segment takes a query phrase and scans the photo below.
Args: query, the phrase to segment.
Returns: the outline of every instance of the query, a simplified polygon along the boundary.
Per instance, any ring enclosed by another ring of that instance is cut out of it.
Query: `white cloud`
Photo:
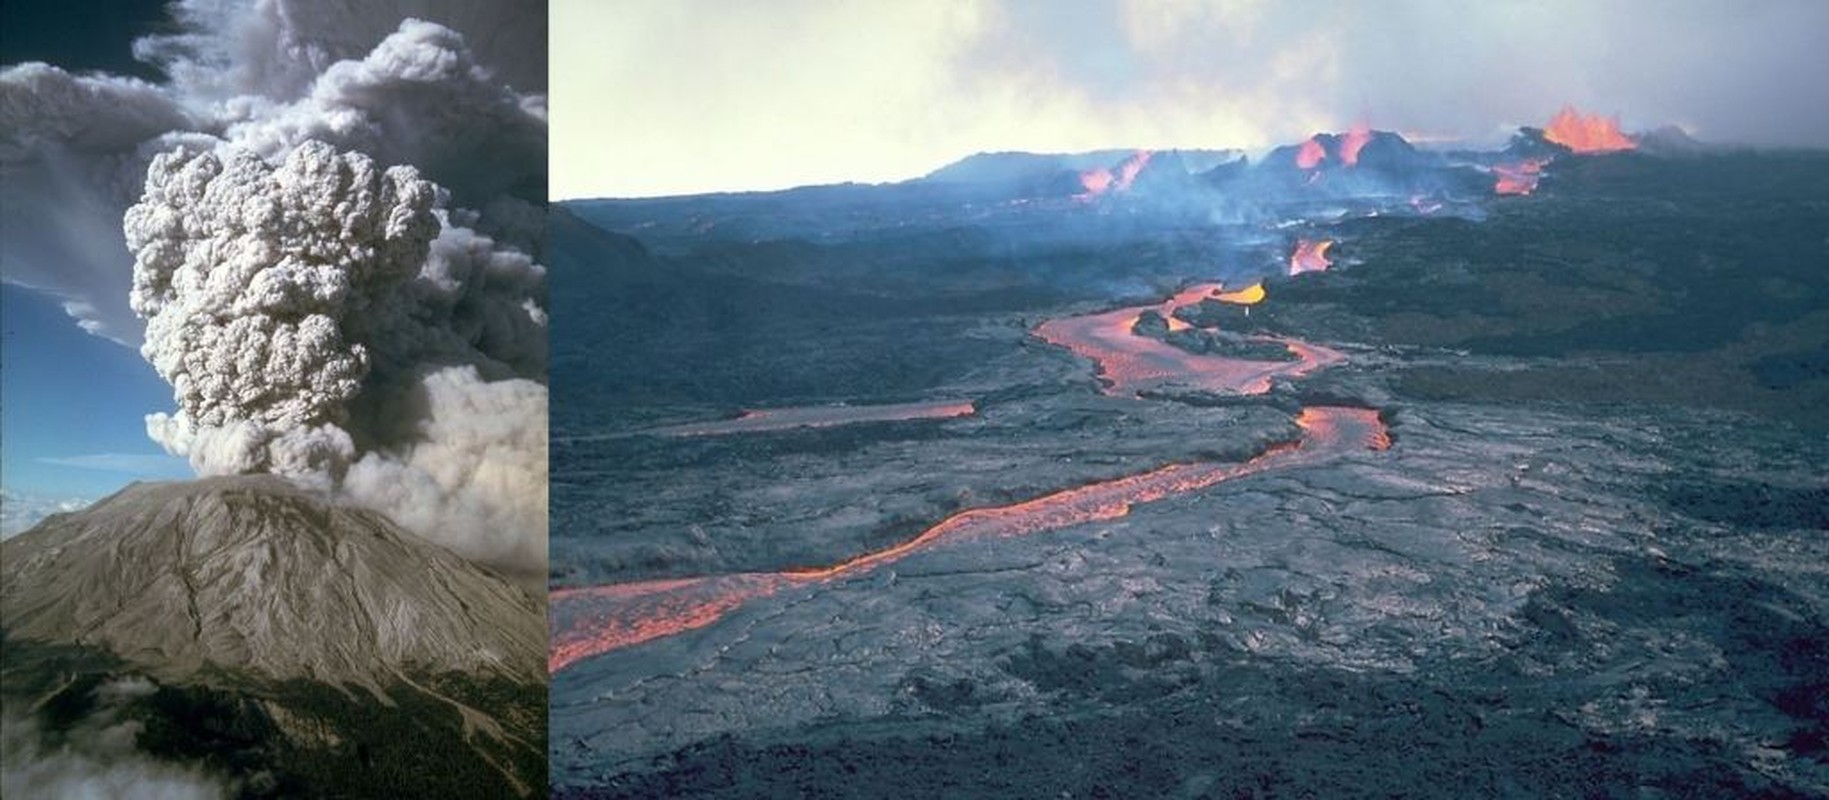
[[[1685,122],[1720,140],[1829,146],[1829,103],[1804,99],[1793,89],[1799,76],[1829,72],[1829,54],[1816,33],[1829,28],[1829,2],[1777,0],[1733,6],[1697,1],[1594,4],[1578,0],[1465,4],[1418,0],[1275,3],[1258,0],[1060,0],[962,0],[925,3],[792,1],[755,5],[700,0],[554,0],[553,89],[554,197],[633,196],[913,177],[972,152],[1006,149],[1079,150],[1115,147],[1259,147],[1296,141],[1318,130],[1343,131],[1362,116],[1379,128],[1497,142],[1519,124],[1541,124],[1566,102],[1621,117],[1630,128]]]
[[[91,503],[92,499],[69,496],[55,496],[0,487],[0,539],[5,539],[29,529],[51,514],[75,511],[85,507]]]
[[[45,457],[37,459],[40,463],[74,468],[121,473],[148,478],[178,478],[189,477],[191,473],[188,463],[183,459],[168,455],[115,453],[100,453],[55,457]]]
[[[157,689],[147,679],[121,678],[94,688],[95,707],[85,717],[47,737],[35,719],[22,711],[6,707],[0,730],[0,794],[9,797],[92,799],[113,798],[139,798],[143,800],[212,800],[233,795],[238,787],[190,765],[158,760],[139,750],[136,739],[145,726],[121,711],[127,704]]]

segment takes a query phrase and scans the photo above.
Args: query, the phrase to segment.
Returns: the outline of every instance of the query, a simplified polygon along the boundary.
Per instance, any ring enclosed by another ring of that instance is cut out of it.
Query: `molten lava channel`
[[[549,596],[550,643],[549,670],[555,674],[578,661],[711,625],[751,601],[794,587],[816,585],[868,572],[943,543],[1044,533],[1127,515],[1133,506],[1208,488],[1225,481],[1273,469],[1316,463],[1359,450],[1388,448],[1391,440],[1375,409],[1310,406],[1297,418],[1301,438],[1274,446],[1246,462],[1177,464],[1053,493],[1011,505],[977,508],[956,513],[901,544],[819,568],[670,579],[555,590]],[[1343,360],[1338,352],[1293,340],[1279,340],[1300,358],[1295,362],[1256,362],[1187,353],[1129,331],[1142,311],[1155,310],[1167,317],[1179,306],[1217,296],[1220,286],[1205,283],[1182,291],[1163,303],[1043,323],[1036,335],[1093,359],[1113,393],[1159,383],[1176,382],[1247,394],[1267,391],[1272,376],[1301,374]]]
[[[1391,441],[1375,410],[1349,407],[1309,407],[1297,418],[1303,437],[1274,447],[1243,463],[1175,464],[1130,476],[1069,489],[1011,505],[972,509],[954,514],[906,542],[822,568],[768,573],[749,573],[554,590],[549,597],[551,632],[549,670],[555,674],[580,660],[711,625],[748,602],[796,586],[821,583],[864,573],[942,543],[1046,533],[1086,523],[1124,517],[1133,506],[1209,488],[1222,482],[1270,470],[1320,462],[1362,449],[1383,450]]]
[[[1344,357],[1335,350],[1279,337],[1256,337],[1282,344],[1296,356],[1296,361],[1255,361],[1188,352],[1158,340],[1132,334],[1132,328],[1143,311],[1155,310],[1172,319],[1172,302],[1156,306],[1126,307],[1107,312],[1047,321],[1034,330],[1037,337],[1066,348],[1094,362],[1108,394],[1130,394],[1175,384],[1214,393],[1248,395],[1269,392],[1272,379],[1280,376],[1294,378],[1343,361]],[[1217,296],[1217,285],[1204,284],[1178,294],[1177,299],[1204,291],[1199,297]]]

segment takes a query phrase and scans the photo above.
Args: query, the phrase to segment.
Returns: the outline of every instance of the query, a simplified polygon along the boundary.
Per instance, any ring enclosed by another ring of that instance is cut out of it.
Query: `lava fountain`
[[[1606,117],[1599,115],[1584,115],[1571,106],[1566,106],[1554,116],[1545,130],[1545,139],[1569,148],[1576,153],[1604,153],[1635,149],[1637,144],[1620,130],[1617,117]]]
[[[1317,167],[1325,160],[1326,154],[1323,144],[1314,136],[1302,143],[1296,155],[1296,163],[1299,168],[1306,169],[1313,169]]]
[[[1343,163],[1349,167],[1356,166],[1360,152],[1371,139],[1371,130],[1368,123],[1359,120],[1341,139],[1340,156]]]
[[[1085,201],[1114,190],[1119,192],[1128,191],[1135,180],[1153,156],[1153,150],[1138,150],[1117,166],[1115,174],[1112,169],[1102,167],[1083,171],[1078,175],[1083,192],[1073,196],[1077,199]]]

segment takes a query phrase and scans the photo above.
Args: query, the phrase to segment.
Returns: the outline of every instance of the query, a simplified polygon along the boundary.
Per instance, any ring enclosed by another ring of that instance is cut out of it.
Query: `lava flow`
[[[1361,449],[1385,449],[1391,440],[1375,409],[1313,406],[1303,410],[1297,421],[1303,435],[1241,463],[1172,464],[1142,473],[1064,490],[1012,505],[971,509],[952,515],[906,542],[821,568],[659,580],[552,591],[549,598],[550,630],[549,670],[555,673],[587,658],[711,625],[749,602],[795,586],[812,585],[864,573],[940,543],[1042,533],[1127,515],[1133,506],[1208,488],[1224,481],[1272,469],[1318,462]],[[1297,375],[1343,359],[1335,351],[1291,340],[1281,340],[1300,359],[1295,362],[1258,362],[1191,354],[1129,331],[1141,313],[1151,309],[1168,316],[1177,306],[1214,296],[1218,286],[1205,284],[1186,289],[1165,303],[1043,323],[1036,335],[1096,360],[1111,393],[1152,381],[1190,383],[1215,390],[1252,394],[1267,391],[1272,375]]]
[[[1280,342],[1298,357],[1296,361],[1254,361],[1188,352],[1158,340],[1132,334],[1132,329],[1141,312],[1153,309],[1170,316],[1163,306],[1140,306],[1044,322],[1034,333],[1048,342],[1062,346],[1094,362],[1108,394],[1131,393],[1176,384],[1211,392],[1249,395],[1267,393],[1275,376],[1297,377],[1344,360],[1338,351],[1276,337],[1257,337],[1261,340]],[[1210,292],[1218,287],[1203,285],[1195,288]]]
[[[1511,164],[1496,164],[1491,168],[1496,177],[1494,191],[1501,195],[1529,195],[1536,189],[1547,161],[1542,159],[1533,159]]]
[[[1255,283],[1242,289],[1230,291],[1223,291],[1215,295],[1213,299],[1223,302],[1239,305],[1254,305],[1263,301],[1267,295],[1266,291],[1261,283]]]
[[[550,633],[549,671],[555,673],[578,660],[710,625],[748,601],[773,594],[788,583],[786,577],[776,574],[736,574],[550,590],[548,601]]]
[[[822,582],[860,574],[944,542],[1045,533],[1085,523],[1124,517],[1133,506],[1208,488],[1222,482],[1272,469],[1314,463],[1363,449],[1383,450],[1391,441],[1375,410],[1349,407],[1311,407],[1303,410],[1297,421],[1304,434],[1298,441],[1278,445],[1243,463],[1177,464],[1130,476],[1065,490],[1013,505],[972,509],[954,514],[906,542],[822,568],[768,573],[751,573],[554,590],[549,597],[551,635],[548,671],[556,673],[579,660],[710,625],[752,600],[772,595],[790,586]]]
[[[1577,153],[1603,153],[1634,149],[1638,145],[1620,130],[1617,118],[1604,117],[1600,115],[1583,115],[1571,106],[1566,106],[1555,115],[1545,130],[1544,137],[1550,141],[1565,146]]]
[[[1350,167],[1357,164],[1360,152],[1371,139],[1371,131],[1368,123],[1361,121],[1355,123],[1353,127],[1345,134],[1341,141],[1340,156],[1344,164]]]
[[[1318,240],[1304,240],[1297,240],[1296,247],[1289,260],[1289,275],[1294,276],[1309,272],[1319,272],[1327,270],[1331,265],[1326,254],[1334,242],[1326,239]]]
[[[819,428],[869,422],[944,419],[973,415],[976,411],[974,403],[968,400],[943,400],[896,404],[849,406],[817,406],[754,410],[745,411],[739,418],[675,425],[652,429],[650,433],[679,436],[702,436],[782,430],[796,428]]]

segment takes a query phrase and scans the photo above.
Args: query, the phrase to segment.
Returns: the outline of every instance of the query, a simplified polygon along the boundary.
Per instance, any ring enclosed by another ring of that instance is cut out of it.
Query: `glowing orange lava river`
[[[548,670],[555,673],[583,659],[710,625],[750,601],[795,587],[811,586],[866,573],[916,552],[946,543],[1045,533],[1081,524],[1125,516],[1133,506],[1211,487],[1225,481],[1269,470],[1318,463],[1355,451],[1387,448],[1391,442],[1376,410],[1350,407],[1309,407],[1298,417],[1301,438],[1276,445],[1246,462],[1173,464],[1145,472],[1064,490],[1010,505],[968,509],[946,518],[901,544],[816,569],[694,577],[553,590],[549,599],[551,634]],[[1143,306],[1043,323],[1035,335],[1096,361],[1109,393],[1118,393],[1170,383],[1244,394],[1265,392],[1276,375],[1296,376],[1342,360],[1338,352],[1292,340],[1279,340],[1300,358],[1292,362],[1257,362],[1190,354],[1129,330],[1141,312],[1155,308],[1166,315],[1175,306],[1209,297],[1217,287],[1206,285],[1187,290],[1159,306]]]
[[[1035,334],[1048,342],[1062,346],[1095,362],[1109,393],[1130,393],[1175,384],[1217,393],[1260,394],[1269,391],[1272,378],[1279,376],[1297,377],[1344,360],[1338,351],[1289,339],[1259,337],[1285,345],[1298,359],[1294,361],[1255,361],[1191,353],[1161,341],[1133,334],[1132,329],[1142,312],[1154,309],[1168,318],[1175,306],[1200,300],[1218,290],[1216,285],[1204,284],[1182,292],[1160,306],[1128,307],[1102,313],[1047,321],[1037,328]]]

